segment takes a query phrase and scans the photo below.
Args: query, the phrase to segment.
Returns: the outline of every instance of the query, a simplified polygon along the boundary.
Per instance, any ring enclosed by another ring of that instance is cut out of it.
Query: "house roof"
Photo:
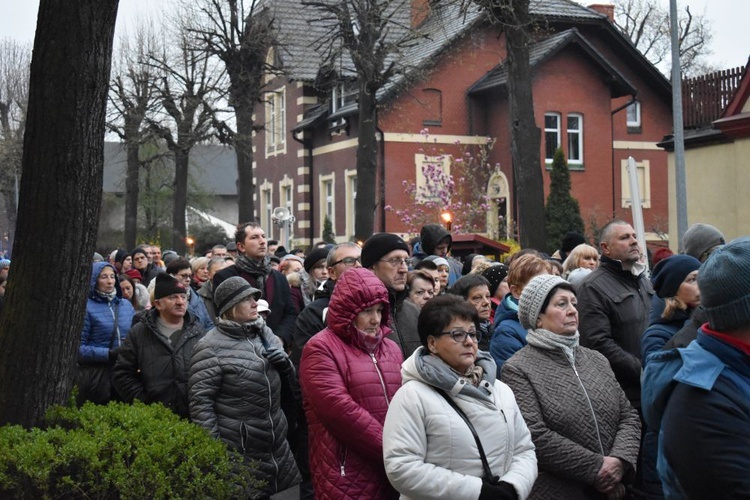
[[[190,176],[205,192],[216,195],[222,195],[237,196],[237,191],[236,183],[237,177],[236,154],[231,147],[216,145],[196,145],[190,151]],[[127,162],[125,144],[118,142],[105,142],[104,149],[104,171],[103,188],[105,192],[118,193],[125,193],[125,182]]]
[[[635,95],[636,91],[632,84],[615,68],[607,61],[605,57],[582,36],[575,27],[556,34],[532,45],[529,50],[529,61],[532,71],[537,67],[557,54],[565,48],[572,45],[578,47],[597,67],[606,82],[612,89],[612,97],[620,97],[626,95]],[[474,84],[468,91],[468,95],[475,95],[487,91],[504,87],[507,83],[508,77],[508,67],[507,62],[503,61]]]

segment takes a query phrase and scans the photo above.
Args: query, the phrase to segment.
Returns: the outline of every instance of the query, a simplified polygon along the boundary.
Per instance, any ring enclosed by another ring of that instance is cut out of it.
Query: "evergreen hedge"
[[[54,406],[47,414],[47,427],[27,430],[19,426],[0,427],[0,498],[74,498],[99,499],[172,498],[239,498],[252,496],[253,487],[258,485],[238,454],[229,451],[223,443],[210,437],[203,429],[180,418],[161,405],[147,405],[137,402],[132,405],[117,403],[101,406],[87,403],[80,408]]]

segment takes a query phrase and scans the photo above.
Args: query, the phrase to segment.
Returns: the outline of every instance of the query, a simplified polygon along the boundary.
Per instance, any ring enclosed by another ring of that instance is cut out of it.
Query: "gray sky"
[[[694,14],[705,13],[713,27],[714,38],[712,46],[713,52],[709,59],[716,67],[724,69],[745,65],[750,55],[750,44],[747,37],[747,21],[750,17],[750,0],[677,0],[679,9],[688,4]],[[0,38],[10,37],[20,41],[26,40],[32,41],[34,33],[39,0],[0,0],[0,10],[3,14],[0,18]],[[117,33],[121,34],[124,27],[135,24],[142,18],[155,15],[162,8],[170,2],[166,0],[120,0]],[[582,4],[604,3],[600,0],[575,0]],[[668,9],[670,0],[658,0]]]

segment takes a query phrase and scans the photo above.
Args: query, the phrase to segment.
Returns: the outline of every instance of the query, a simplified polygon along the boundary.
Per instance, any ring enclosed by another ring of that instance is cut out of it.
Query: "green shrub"
[[[26,430],[18,426],[0,427],[0,498],[81,498],[94,499],[117,498],[235,498],[252,496],[260,484],[254,479],[238,454],[229,451],[223,443],[213,439],[201,428],[179,418],[161,405],[147,405],[137,402],[131,406],[115,402],[103,407],[87,403],[82,407],[54,407],[47,413],[47,428]]]

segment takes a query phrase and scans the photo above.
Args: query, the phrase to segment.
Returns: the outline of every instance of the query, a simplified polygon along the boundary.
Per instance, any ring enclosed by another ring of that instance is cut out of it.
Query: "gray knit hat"
[[[693,257],[699,260],[707,258],[704,254],[716,246],[726,244],[723,233],[713,226],[708,224],[700,223],[695,223],[683,234],[683,249],[684,253]]]
[[[214,301],[219,317],[237,304],[249,297],[253,296],[257,302],[261,297],[261,291],[253,287],[243,278],[238,276],[234,276],[223,281],[216,289],[214,293]]]
[[[743,237],[737,239],[713,252],[706,262],[702,264],[698,274],[698,284],[701,296],[701,302],[708,317],[710,328],[720,331],[726,331],[750,325],[750,237]]]
[[[536,328],[537,318],[541,312],[542,306],[547,296],[554,287],[563,284],[569,284],[559,276],[546,274],[534,277],[524,288],[519,301],[519,306],[518,315],[521,325],[526,329],[531,329]]]

